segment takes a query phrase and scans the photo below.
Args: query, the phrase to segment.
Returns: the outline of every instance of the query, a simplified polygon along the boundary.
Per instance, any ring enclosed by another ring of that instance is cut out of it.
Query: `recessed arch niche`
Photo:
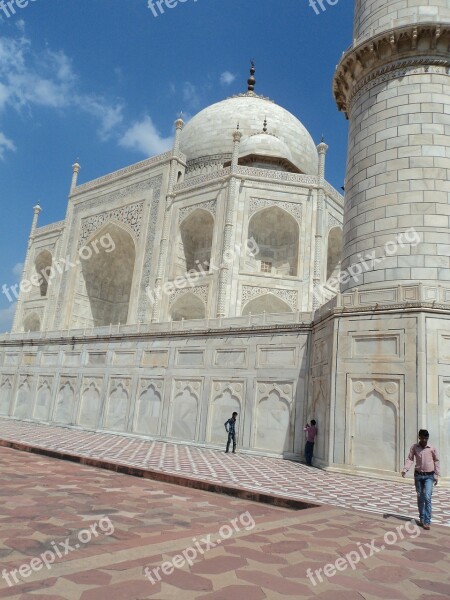
[[[299,227],[297,221],[286,211],[274,206],[256,212],[250,220],[248,230],[248,239],[254,239],[258,247],[259,251],[252,261],[246,261],[246,270],[251,268],[251,262],[254,270],[264,273],[268,276],[297,276],[298,272],[299,237]]]
[[[244,316],[250,314],[254,314],[271,313],[276,314],[293,312],[291,307],[285,302],[276,296],[270,293],[259,296],[248,302],[244,307],[242,314]]]
[[[341,261],[343,245],[343,236],[342,231],[340,227],[333,227],[329,232],[328,236],[327,255],[327,280],[330,278],[334,271],[339,265]]]
[[[36,273],[41,276],[40,291],[41,297],[46,297],[48,290],[48,280],[51,273],[52,265],[53,261],[51,253],[47,250],[42,250],[37,256],[35,260],[35,265]]]
[[[201,271],[201,270],[208,271],[211,260],[211,252],[214,228],[214,219],[212,215],[209,211],[202,209],[195,209],[181,222],[179,236],[178,250],[176,260],[176,275],[181,275],[192,270]]]
[[[177,299],[170,310],[170,316],[172,321],[180,321],[184,319],[205,319],[205,306],[202,300],[194,294],[188,293]]]
[[[24,332],[36,332],[40,331],[41,327],[40,319],[37,313],[29,313],[25,318],[23,322],[23,328]]]
[[[127,323],[130,305],[132,284],[136,253],[134,240],[131,234],[123,228],[113,223],[109,223],[94,234],[93,241],[86,244],[85,248],[91,248],[91,252],[86,251],[81,261],[81,267],[79,273],[72,318],[73,326],[91,326],[95,327]],[[105,236],[110,236],[114,244],[108,244],[108,248],[104,248],[96,241]]]

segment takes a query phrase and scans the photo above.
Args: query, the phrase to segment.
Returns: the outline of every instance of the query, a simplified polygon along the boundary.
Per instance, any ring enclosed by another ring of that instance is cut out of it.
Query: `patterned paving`
[[[450,600],[449,558],[450,554],[449,529],[434,525],[427,533],[410,521],[328,506],[296,511],[140,478],[0,447],[0,495],[2,502],[0,517],[0,599],[17,600],[245,600],[380,600]]]
[[[185,476],[196,480],[227,485],[242,489],[299,500],[368,512],[416,517],[415,493],[410,481],[387,481],[357,476],[332,473],[309,467],[298,463],[240,453],[226,455],[218,450],[185,445],[143,440],[105,433],[86,432],[80,430],[0,419],[1,439],[80,456],[95,458],[158,472]],[[433,494],[433,521],[450,527],[450,502],[448,489],[437,486]]]

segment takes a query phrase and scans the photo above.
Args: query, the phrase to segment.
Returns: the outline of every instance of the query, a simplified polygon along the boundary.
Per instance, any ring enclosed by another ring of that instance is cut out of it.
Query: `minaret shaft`
[[[345,111],[350,121],[346,181],[343,269],[349,269],[370,254],[375,260],[362,266],[359,277],[350,277],[343,287],[343,291],[356,287],[370,288],[422,282],[433,284],[450,280],[450,74],[450,7],[442,7],[438,0],[424,0],[419,7],[414,0],[356,0],[353,47],[343,56],[335,76],[334,91],[339,108]]]

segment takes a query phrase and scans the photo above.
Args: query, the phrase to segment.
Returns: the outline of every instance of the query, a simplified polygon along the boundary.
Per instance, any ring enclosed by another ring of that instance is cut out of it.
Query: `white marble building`
[[[450,8],[441,0],[356,0],[354,40],[339,62],[334,81],[335,100],[350,122],[345,201],[325,180],[326,143],[315,144],[303,125],[283,108],[254,92],[253,68],[246,92],[208,107],[186,124],[177,119],[173,150],[78,186],[79,165],[75,165],[65,221],[38,228],[36,206],[24,269],[23,283],[12,334],[0,338],[0,414],[14,418],[215,446],[224,442],[223,422],[235,410],[239,412],[239,444],[244,450],[279,456],[302,456],[304,442],[303,423],[314,417],[320,426],[314,455],[318,465],[331,469],[396,477],[419,427],[427,427],[441,452],[444,480],[450,477],[450,213],[448,174],[450,170]]]
[[[342,237],[343,197],[325,181],[326,143],[315,144],[304,126],[291,113],[253,91],[255,82],[253,67],[246,92],[206,108],[185,125],[179,118],[172,151],[78,186],[79,164],[75,165],[65,221],[38,228],[39,206],[35,210],[23,275],[23,283],[11,336],[1,341],[0,414],[23,419],[213,445],[224,443],[224,422],[235,409],[239,414],[239,445],[245,449],[278,455],[301,455],[307,394],[308,358],[313,310],[318,304],[312,290],[325,282],[330,273],[339,271]]]

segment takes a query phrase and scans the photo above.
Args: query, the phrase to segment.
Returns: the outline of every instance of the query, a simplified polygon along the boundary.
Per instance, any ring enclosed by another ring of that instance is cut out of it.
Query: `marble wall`
[[[40,345],[3,343],[0,353],[0,415],[17,419],[138,435],[153,438],[221,446],[226,438],[224,423],[234,410],[238,412],[238,444],[242,448],[280,456],[301,455],[304,439],[303,430],[308,362],[309,328],[294,333],[279,333],[274,330],[268,333],[241,334],[237,333],[193,337],[188,334],[150,339],[123,336],[118,339],[86,338],[78,343],[68,339],[42,341]]]

